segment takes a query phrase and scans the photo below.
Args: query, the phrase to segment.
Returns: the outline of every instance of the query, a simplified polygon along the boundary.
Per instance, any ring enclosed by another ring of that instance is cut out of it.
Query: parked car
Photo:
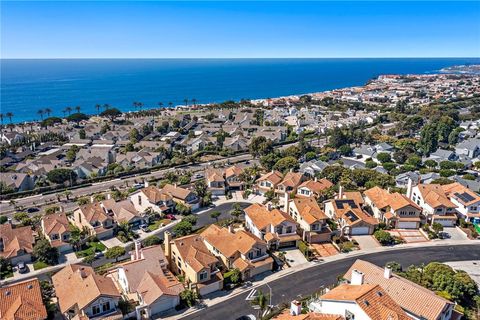
[[[104,257],[104,253],[102,252],[96,252],[94,256],[95,258],[96,259],[100,259],[98,258]]]
[[[145,232],[149,232],[150,231],[147,224],[142,224],[141,226],[140,224],[140,229]]]
[[[29,270],[25,263],[23,262],[19,262],[17,265],[17,269],[19,273],[24,274],[22,273],[27,273]]]
[[[256,320],[256,317],[254,315],[250,314],[249,315],[245,315],[238,318],[235,320]]]
[[[176,220],[175,216],[172,214],[167,214],[165,217],[170,220]]]
[[[135,184],[131,187],[134,188],[136,190],[140,189],[144,187],[144,184],[142,183],[138,183],[136,184]]]
[[[35,207],[29,207],[31,208],[27,208],[26,212],[28,213],[32,213],[40,211],[39,210],[39,209]]]

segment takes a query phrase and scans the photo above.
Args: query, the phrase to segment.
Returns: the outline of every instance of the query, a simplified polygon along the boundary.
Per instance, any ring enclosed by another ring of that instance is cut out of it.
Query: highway
[[[277,305],[283,303],[290,303],[292,299],[297,299],[311,294],[316,292],[323,286],[327,286],[336,282],[337,276],[344,274],[358,257],[352,257],[346,259],[318,264],[318,265],[283,277],[268,283],[272,289],[272,304]],[[360,257],[361,259],[369,261],[383,267],[387,262],[396,261],[400,263],[405,267],[414,264],[428,263],[434,261],[444,262],[449,261],[476,260],[480,260],[480,247],[479,243],[472,242],[472,245],[458,245],[422,247],[405,249],[393,249],[389,251],[368,254]],[[197,312],[180,318],[182,319],[215,320],[235,319],[243,315],[250,314],[258,314],[245,299],[250,290],[246,290],[245,292],[215,305],[208,307]],[[269,293],[269,288],[264,285],[255,289],[261,290],[265,293]]]

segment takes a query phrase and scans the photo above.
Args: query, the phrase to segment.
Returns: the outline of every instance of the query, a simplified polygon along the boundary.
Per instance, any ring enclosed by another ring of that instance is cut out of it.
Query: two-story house
[[[240,271],[242,279],[245,280],[264,272],[272,270],[273,266],[273,260],[267,252],[267,243],[254,235],[244,230],[234,231],[232,227],[226,228],[222,228],[212,224],[200,234],[206,246],[212,254],[220,258],[226,268],[231,269],[237,268]]]
[[[62,315],[67,319],[76,319],[84,317],[88,317],[88,319],[122,319],[122,315],[118,307],[118,303],[121,298],[120,294],[111,278],[102,276],[95,273],[92,267],[80,264],[70,264],[65,267],[52,276],[52,280],[58,301],[59,309]]]
[[[286,201],[287,205],[285,209],[288,213],[299,225],[301,229],[302,239],[309,243],[318,243],[330,241],[331,235],[331,231],[327,224],[327,217],[318,204],[316,199],[313,197],[297,197]]]
[[[341,199],[332,199],[325,202],[325,214],[331,219],[332,219],[338,223],[342,234],[351,236],[356,235],[360,235],[373,234],[376,225],[378,225],[378,220],[363,210],[360,204],[353,199],[347,199],[343,198]]]
[[[454,226],[457,219],[456,210],[457,206],[448,198],[442,186],[438,184],[419,184],[413,187],[410,182],[407,191],[407,195],[418,205],[423,209],[423,215],[427,217],[427,222],[432,223],[436,222],[441,224],[446,227]]]
[[[241,178],[242,175],[244,171],[242,168],[236,165],[233,165],[225,170],[225,178],[226,184],[229,190],[243,190],[244,188],[244,183]]]
[[[105,239],[113,237],[114,230],[115,224],[113,219],[105,210],[102,206],[100,202],[93,202],[81,206],[74,211],[73,218],[73,222],[78,228],[82,230],[85,228],[88,230],[90,235],[95,236],[99,239]]]
[[[446,194],[446,195],[455,206],[456,204],[456,209],[458,217],[470,222],[477,221],[480,223],[480,196],[468,188],[464,186],[457,182],[441,186]]]
[[[263,175],[258,179],[256,181],[256,189],[257,193],[263,195],[267,192],[272,190],[275,191],[277,186],[283,179],[283,174],[278,171],[276,171],[272,170],[272,171],[268,173]]]
[[[132,202],[136,210],[143,213],[149,210],[159,214],[171,212],[174,207],[174,203],[173,198],[170,194],[162,192],[161,190],[154,186],[147,186],[133,193],[129,197],[130,201]]]
[[[35,241],[32,229],[30,226],[20,227],[13,228],[10,223],[0,224],[0,256],[10,261],[14,265],[20,262],[24,262],[26,263],[31,261],[31,257]]]
[[[3,285],[0,289],[0,319],[9,320],[43,320],[47,319],[47,312],[42,297],[42,292],[40,282],[36,277],[32,279],[26,280],[8,285]]]
[[[108,274],[118,285],[124,295],[137,302],[135,309],[138,320],[152,317],[175,307],[180,303],[180,299],[179,294],[184,290],[184,286],[171,273],[168,268],[168,262],[160,245],[158,245],[142,248],[140,242],[136,240],[134,249],[131,253],[131,260],[120,265]]]
[[[297,226],[295,222],[287,213],[277,209],[270,210],[270,209],[260,204],[256,203],[251,205],[244,210],[245,214],[245,221],[246,229],[260,239],[265,240],[269,248],[273,250],[276,249],[288,247],[297,247],[300,237],[297,233]]]
[[[375,218],[393,228],[402,229],[418,229],[420,226],[422,208],[406,196],[399,193],[391,193],[388,191],[377,186],[374,187],[369,189],[364,192],[366,205],[370,206]]]
[[[205,179],[207,186],[208,191],[209,191],[214,195],[224,195],[226,190],[226,184],[224,174],[224,170],[220,169],[211,168],[207,168],[205,171]]]
[[[70,229],[69,222],[64,212],[57,212],[50,214],[44,215],[41,221],[42,232],[48,240],[52,246],[57,248],[61,252],[70,251],[72,248],[71,244],[69,243],[71,234]]]
[[[109,216],[113,217],[114,221],[118,224],[124,223],[128,223],[134,229],[138,228],[141,224],[148,223],[148,219],[146,214],[137,210],[131,200],[127,199],[119,201],[118,202],[113,199],[108,199],[101,202],[101,206]]]
[[[296,193],[297,191],[298,186],[305,180],[305,176],[301,173],[295,172],[290,171],[284,176],[281,182],[277,184],[275,191],[277,195],[278,196],[282,198],[286,193],[290,194],[292,193]]]
[[[161,190],[162,193],[166,194],[171,196],[174,202],[181,203],[188,206],[193,210],[198,209],[200,205],[199,200],[196,194],[192,191],[188,189],[183,188],[176,185],[166,184]]]
[[[319,180],[315,177],[314,180],[308,180],[299,185],[297,189],[296,195],[300,197],[312,197],[312,196],[318,199],[324,191],[328,189],[333,186],[333,182],[332,184],[328,179],[323,178]]]
[[[169,262],[170,268],[175,274],[182,275],[185,279],[186,284],[191,288],[197,290],[201,296],[223,289],[223,277],[219,268],[221,264],[217,257],[210,252],[204,242],[202,237],[197,234],[190,235],[183,237],[172,239],[170,232],[166,231],[164,236],[165,250],[165,255]]]

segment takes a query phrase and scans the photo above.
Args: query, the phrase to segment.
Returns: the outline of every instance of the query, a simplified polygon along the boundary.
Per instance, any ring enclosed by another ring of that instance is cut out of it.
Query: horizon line
[[[24,57],[16,58],[8,57],[6,58],[0,57],[0,60],[133,60],[137,59],[150,60],[158,60],[162,59],[167,60],[190,60],[194,59],[199,60],[232,60],[236,59],[240,60],[269,59],[480,59],[480,56],[420,56],[390,57],[373,56],[371,57],[47,57],[42,57],[38,58],[32,57]]]

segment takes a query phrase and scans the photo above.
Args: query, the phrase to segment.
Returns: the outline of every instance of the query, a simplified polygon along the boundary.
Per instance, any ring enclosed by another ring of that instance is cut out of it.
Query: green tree
[[[57,248],[52,247],[50,243],[47,239],[43,238],[39,240],[38,240],[34,246],[33,249],[33,255],[37,260],[45,263],[49,265],[54,265],[58,263],[59,253],[57,249]]]
[[[173,227],[173,231],[177,237],[178,236],[181,237],[181,236],[185,236],[191,234],[193,230],[193,226],[190,222],[182,220]]]
[[[58,168],[60,169],[54,169],[48,172],[47,175],[47,179],[52,182],[56,184],[62,184],[68,181],[71,181],[71,183],[75,182],[77,177],[77,175],[73,170],[62,168]]]
[[[163,243],[162,238],[161,240],[158,236],[152,235],[153,236],[146,237],[143,241],[143,246],[146,247],[155,245],[159,245],[159,244]]]
[[[263,136],[259,136],[261,137],[254,137],[251,142],[249,146],[249,151],[253,156],[257,158],[260,156],[265,155],[273,151],[273,144],[271,140]]]
[[[115,108],[111,108],[104,110],[100,115],[100,116],[109,118],[112,122],[114,122],[116,118],[120,116],[122,114],[121,111]]]
[[[66,153],[66,159],[71,162],[73,162],[74,161],[79,150],[79,147],[76,145],[72,145]]]
[[[299,165],[298,160],[293,157],[290,156],[282,158],[276,162],[273,168],[275,170],[285,173],[293,169],[297,169]]]
[[[240,216],[244,213],[244,212],[240,204],[239,203],[235,203],[232,205],[232,209],[230,211],[230,215],[232,215],[236,221],[238,221]]]
[[[433,168],[432,169],[437,167],[438,163],[435,160],[429,159],[424,162],[424,165],[429,168]]]
[[[433,152],[437,150],[438,146],[438,135],[436,125],[432,124],[426,124],[422,129],[420,136],[419,146],[422,150],[423,154],[426,156],[430,155]]]
[[[213,220],[214,218],[218,224],[218,220],[221,214],[222,213],[218,211],[214,211],[210,213],[210,216]]]
[[[383,163],[387,163],[392,161],[391,155],[389,153],[383,152],[377,154],[377,158],[383,165]]]
[[[383,246],[392,244],[394,240],[392,236],[387,232],[383,230],[378,230],[374,233],[374,237],[381,243],[379,244],[383,245]]]
[[[262,314],[263,316],[264,312],[268,306],[269,300],[270,298],[268,294],[264,294],[260,289],[257,294],[253,300],[251,302],[252,305],[257,306],[258,306],[259,309],[258,316],[259,319],[262,319]]]
[[[437,222],[434,222],[432,225],[432,229],[438,234],[439,232],[443,231],[443,225]]]
[[[336,127],[331,132],[329,139],[329,145],[337,149],[344,145],[348,143],[348,138],[345,134],[341,129]]]
[[[116,262],[119,260],[117,259],[126,254],[125,248],[119,246],[115,246],[110,248],[105,252],[105,257],[108,259],[115,259]]]
[[[199,297],[196,291],[188,289],[186,289],[180,293],[180,298],[183,304],[188,305],[186,306],[190,307],[194,306],[197,302],[199,298]]]
[[[86,131],[84,129],[80,129],[78,132],[79,134],[79,138],[82,139],[86,139]]]

